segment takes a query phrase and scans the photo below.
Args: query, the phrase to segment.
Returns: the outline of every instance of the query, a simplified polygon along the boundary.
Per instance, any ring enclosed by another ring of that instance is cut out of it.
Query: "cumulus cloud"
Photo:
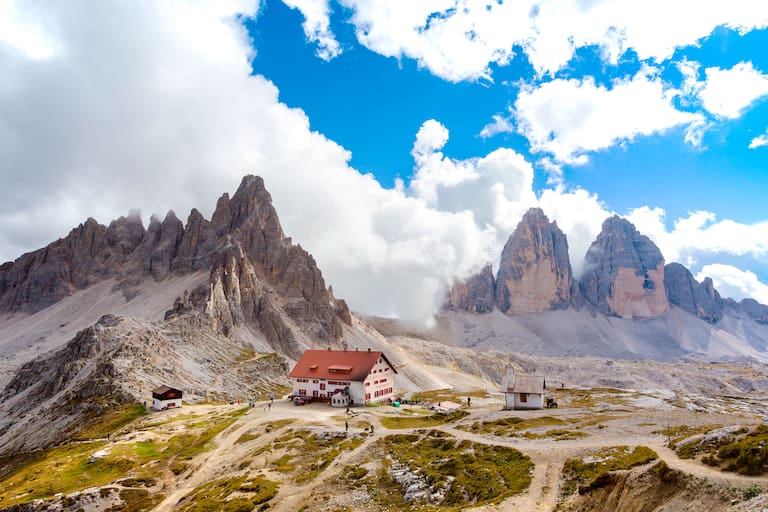
[[[700,115],[678,110],[672,102],[680,91],[667,86],[649,69],[644,69],[633,77],[615,80],[610,88],[596,84],[592,78],[564,80],[558,79],[547,82],[537,88],[530,87],[521,91],[514,105],[514,115],[517,121],[519,132],[527,137],[530,142],[532,151],[550,153],[557,161],[573,164],[582,164],[587,162],[587,152],[603,149],[625,140],[631,140],[638,136],[664,132],[674,126],[703,122]]]
[[[570,61],[578,48],[593,45],[600,47],[605,61],[614,63],[631,48],[642,59],[655,59],[658,63],[672,56],[676,48],[695,44],[719,26],[731,27],[743,32],[768,26],[768,5],[750,0],[736,0],[732,2],[701,2],[694,0],[631,2],[612,0],[581,1],[577,0],[526,0],[510,2],[481,2],[470,0],[440,0],[429,2],[414,2],[406,0],[339,0],[343,5],[353,10],[352,23],[356,26],[358,42],[385,56],[413,58],[436,75],[451,81],[491,79],[490,64],[505,65],[517,50],[523,51],[540,75],[557,71]]]
[[[279,102],[277,88],[262,76],[251,74],[252,44],[238,17],[256,14],[257,2],[168,2],[146,3],[141,10],[123,2],[73,3],[66,9],[51,9],[47,2],[26,2],[16,5],[18,23],[37,26],[51,46],[49,57],[30,56],[20,44],[0,43],[0,67],[3,71],[3,85],[0,89],[0,159],[2,163],[4,202],[0,203],[0,249],[3,259],[16,258],[22,251],[44,246],[90,216],[105,223],[137,206],[147,214],[174,208],[182,218],[194,206],[209,216],[219,193],[234,191],[245,172],[263,175],[286,232],[314,254],[329,284],[357,310],[423,320],[434,311],[451,276],[467,273],[486,257],[491,237],[468,211],[441,211],[401,190],[384,189],[374,178],[349,167],[350,152],[311,129],[306,115]]]
[[[768,129],[765,133],[752,139],[748,147],[750,149],[754,149],[768,145]]]
[[[492,116],[492,122],[484,126],[479,134],[480,137],[485,138],[489,138],[502,133],[513,133],[515,130],[514,126],[510,120],[502,115],[497,114]]]
[[[448,141],[449,131],[437,120],[428,120],[420,127],[412,152],[416,163],[415,172],[409,187],[411,195],[442,211],[453,212],[472,212],[477,223],[487,228],[490,239],[489,252],[484,262],[499,258],[504,244],[519,222],[523,214],[531,207],[540,206],[551,220],[555,220],[568,237],[570,258],[576,275],[580,275],[586,250],[600,231],[602,223],[611,213],[597,197],[582,189],[566,190],[562,181],[555,178],[555,187],[543,190],[539,197],[533,192],[534,171],[531,164],[513,150],[504,148],[494,151],[482,158],[459,160],[449,158],[440,151]]]
[[[711,277],[715,287],[723,297],[728,297],[738,300],[746,298],[752,298],[763,304],[768,304],[768,285],[760,282],[756,274],[748,270],[742,270],[731,265],[719,264],[712,264],[710,265],[705,265],[700,272],[696,275],[696,280],[701,281],[707,277]]]
[[[533,167],[521,155],[505,147],[486,155],[459,161],[442,153],[450,133],[437,120],[427,120],[414,138],[414,172],[411,181],[386,190],[370,175],[364,175],[349,166],[350,152],[310,128],[305,113],[280,103],[276,86],[250,69],[254,50],[240,18],[257,15],[257,1],[188,3],[180,0],[144,4],[140,10],[127,3],[73,1],[68,9],[51,9],[47,2],[3,3],[2,26],[13,30],[0,31],[0,67],[4,80],[0,92],[0,145],[4,198],[0,205],[0,259],[10,259],[50,242],[90,216],[105,223],[137,206],[147,214],[175,208],[181,217],[194,206],[209,216],[219,193],[234,190],[245,172],[263,175],[286,232],[314,255],[329,284],[358,311],[422,321],[436,310],[451,279],[466,276],[495,257],[527,207],[540,206],[568,234],[572,261],[576,271],[609,211],[596,196],[583,190],[566,190],[562,183],[537,195],[533,192]],[[749,230],[743,236],[765,241],[768,237]]]
[[[322,59],[328,61],[336,57],[341,54],[342,50],[330,27],[330,8],[328,0],[283,0],[283,3],[294,9],[298,9],[302,14],[305,20],[302,26],[308,41],[317,44],[316,55]]]
[[[768,94],[768,74],[763,74],[754,68],[752,62],[741,62],[730,69],[710,68],[705,69],[706,78],[698,93],[706,110],[718,116],[728,118],[737,118],[741,116],[746,108],[759,98]]]
[[[641,232],[653,240],[660,248],[667,262],[676,261],[689,266],[695,265],[699,256],[706,253],[763,258],[768,257],[768,221],[751,224],[739,223],[729,219],[717,220],[715,213],[704,211],[691,212],[687,217],[676,219],[671,230],[666,228],[666,213],[664,209],[645,206],[633,210],[626,216]]]

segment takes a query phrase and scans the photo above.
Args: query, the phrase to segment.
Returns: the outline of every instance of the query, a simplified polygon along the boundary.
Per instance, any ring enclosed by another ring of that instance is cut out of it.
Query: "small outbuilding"
[[[160,410],[182,406],[182,401],[183,393],[181,390],[164,385],[162,385],[152,390],[153,403],[152,405],[153,409]]]
[[[526,375],[516,375],[513,368],[508,368],[506,374],[502,387],[502,391],[505,396],[505,409],[523,410],[538,409],[544,409],[544,397],[546,385],[544,376]]]

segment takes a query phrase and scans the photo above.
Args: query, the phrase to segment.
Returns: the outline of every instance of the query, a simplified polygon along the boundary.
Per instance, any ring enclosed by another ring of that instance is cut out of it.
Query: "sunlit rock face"
[[[586,301],[601,314],[628,318],[639,318],[656,317],[669,311],[669,304],[664,283],[664,259],[658,247],[647,237],[640,234],[630,222],[617,216],[609,217],[603,224],[601,232],[589,248],[585,260],[585,271],[580,281],[580,289]]]
[[[567,308],[570,301],[573,280],[571,267],[568,255],[568,243],[565,235],[554,222],[550,222],[541,209],[533,208],[526,213],[514,232],[508,240],[503,250],[496,282],[495,301],[497,309],[509,315],[518,315]]]

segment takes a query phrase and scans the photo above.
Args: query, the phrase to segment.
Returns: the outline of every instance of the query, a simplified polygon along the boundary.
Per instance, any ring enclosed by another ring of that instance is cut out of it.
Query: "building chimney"
[[[367,350],[369,352],[371,352],[371,348],[369,346]]]

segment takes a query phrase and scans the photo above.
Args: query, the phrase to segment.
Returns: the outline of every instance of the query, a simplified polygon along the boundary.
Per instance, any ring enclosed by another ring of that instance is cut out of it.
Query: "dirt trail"
[[[454,424],[435,427],[462,440],[512,447],[529,456],[535,465],[530,486],[526,492],[508,499],[497,505],[485,505],[471,509],[483,512],[510,510],[522,510],[534,512],[548,512],[554,510],[557,504],[562,468],[566,459],[583,454],[586,450],[623,445],[632,446],[643,445],[654,449],[670,468],[700,477],[741,487],[757,483],[764,486],[768,485],[768,477],[750,477],[721,471],[692,460],[680,459],[674,451],[665,446],[666,439],[661,434],[631,433],[631,429],[618,428],[587,437],[567,440],[509,438],[483,434],[477,434],[457,429]],[[267,422],[283,419],[296,419],[295,423],[259,437],[258,447],[272,442],[288,428],[306,425],[321,425],[329,429],[343,428],[344,411],[314,404],[298,408],[285,401],[276,401],[268,411],[262,410],[266,402],[262,402],[214,439],[214,449],[193,459],[191,471],[154,510],[158,512],[171,512],[183,497],[199,486],[236,467],[239,462],[254,445],[235,444],[241,434]],[[379,438],[394,433],[381,425],[380,418],[385,409],[364,409],[358,411],[356,417],[376,426],[375,434],[369,436],[356,449],[340,454],[336,460],[313,480],[303,485],[283,484],[271,507],[277,512],[292,512],[306,504],[318,487],[337,477],[346,465],[354,462]],[[475,409],[471,418],[494,411]],[[419,428],[396,429],[397,433],[411,433]]]

